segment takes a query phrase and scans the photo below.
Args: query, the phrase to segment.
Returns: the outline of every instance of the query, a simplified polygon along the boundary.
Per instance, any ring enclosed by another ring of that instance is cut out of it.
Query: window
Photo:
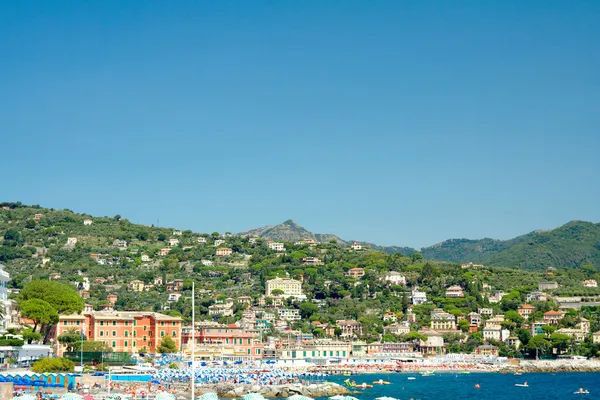
[[[136,341],[133,341],[133,347],[136,347]]]
[[[259,355],[261,354],[261,349],[259,348],[257,349],[256,350],[256,354]]]
[[[116,326],[117,322],[116,324],[116,320],[113,320],[112,322],[113,326]]]
[[[161,337],[163,337],[165,334],[165,332],[163,331],[160,332]]]
[[[80,325],[80,321],[76,321],[76,325],[79,326]]]
[[[128,326],[128,321],[125,321],[124,325],[127,326]]]
[[[137,324],[137,320],[134,320],[133,323],[134,326],[138,325]]]
[[[116,331],[112,331],[112,336],[115,337],[116,335]]]
[[[67,321],[64,321],[64,325],[67,325]]]
[[[251,339],[247,339],[247,344],[250,345],[251,343]]]
[[[305,351],[303,351],[303,357],[306,357],[307,356],[307,352]]]
[[[136,337],[136,332],[134,329],[133,333],[133,337]]]
[[[99,333],[100,336],[104,336],[103,333],[105,332],[101,331]]]
[[[147,339],[147,337],[145,336],[143,336],[143,340],[146,341]]]
[[[226,338],[226,344],[229,344],[229,338]]]
[[[143,327],[145,332],[147,330],[147,326],[146,326]]]
[[[100,325],[103,326],[104,325],[104,321],[100,321]]]
[[[176,326],[176,322],[174,320],[172,323],[172,326]]]
[[[125,337],[128,337],[128,331],[125,331]]]
[[[112,343],[112,347],[116,347],[116,341],[113,341]]]
[[[247,351],[248,355],[251,355],[251,350],[249,347]]]
[[[164,326],[164,321],[161,321],[161,326]]]
[[[124,341],[124,346],[127,347],[128,345],[128,341]]]
[[[172,334],[173,337],[176,337],[177,335],[175,331],[173,331]]]

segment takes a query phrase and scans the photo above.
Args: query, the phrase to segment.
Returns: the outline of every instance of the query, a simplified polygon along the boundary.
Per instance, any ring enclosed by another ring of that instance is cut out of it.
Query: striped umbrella
[[[309,397],[296,394],[289,397],[288,396],[288,400],[314,400],[314,399]]]
[[[80,395],[75,393],[67,393],[63,395],[62,394],[61,400],[82,400],[83,398],[84,397]]]
[[[242,399],[245,400],[265,400],[265,399],[261,394],[257,393],[251,393],[244,395]]]
[[[198,397],[198,400],[218,400],[218,397],[216,393],[212,393],[208,392],[210,393],[205,393]]]

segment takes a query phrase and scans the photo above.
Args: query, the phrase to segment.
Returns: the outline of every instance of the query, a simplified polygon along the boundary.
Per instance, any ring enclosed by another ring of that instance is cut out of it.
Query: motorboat
[[[413,377],[409,377],[406,379],[410,380],[414,380],[417,378]]]
[[[515,384],[516,387],[529,387],[528,383],[526,382],[522,384]]]
[[[375,381],[374,380],[373,385],[388,385],[391,383],[387,381],[382,380],[384,379],[379,379],[381,380]]]
[[[586,389],[581,388],[577,391],[573,393],[575,394],[589,394],[589,391]]]

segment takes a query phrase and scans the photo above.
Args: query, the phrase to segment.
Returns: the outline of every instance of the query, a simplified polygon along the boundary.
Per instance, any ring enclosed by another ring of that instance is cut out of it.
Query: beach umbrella
[[[242,400],[265,400],[265,399],[261,394],[257,393],[250,393],[243,396]]]
[[[83,400],[83,396],[80,395],[75,393],[67,393],[63,395],[62,394],[61,400]]]
[[[216,393],[205,393],[198,397],[198,400],[218,400],[218,397]]]
[[[314,399],[309,397],[296,394],[288,397],[288,400],[314,400]]]
[[[30,394],[25,394],[18,397],[15,397],[16,399],[21,400],[36,400],[36,397],[34,395]]]
[[[83,396],[83,400],[94,400],[94,398],[89,394],[87,394]]]

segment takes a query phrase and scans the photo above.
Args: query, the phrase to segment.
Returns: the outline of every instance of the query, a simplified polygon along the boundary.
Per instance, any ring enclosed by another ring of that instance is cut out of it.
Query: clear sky
[[[382,244],[421,247],[450,238],[508,238],[537,229],[553,228],[574,219],[600,222],[600,1],[309,1],[102,1],[4,1],[0,6],[0,201],[15,201],[100,215],[121,215],[135,222],[208,232],[240,231],[293,219],[311,231]]]

